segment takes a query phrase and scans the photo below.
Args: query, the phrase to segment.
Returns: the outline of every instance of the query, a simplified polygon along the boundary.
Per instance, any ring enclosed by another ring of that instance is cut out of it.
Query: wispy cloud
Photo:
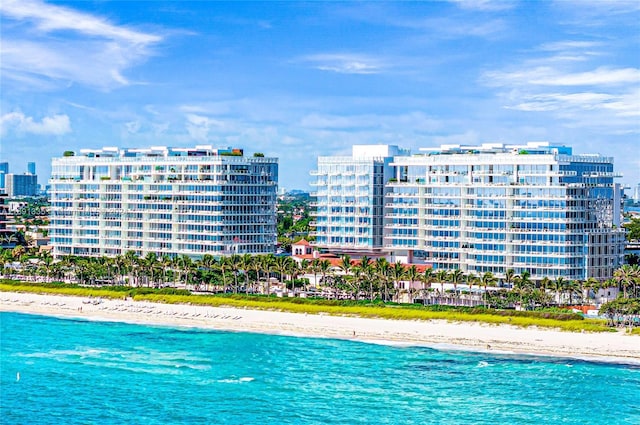
[[[599,48],[603,46],[602,42],[589,41],[579,40],[581,41],[571,40],[567,40],[563,41],[559,41],[546,43],[542,45],[538,48],[543,51],[559,51],[566,52],[568,51],[573,52],[576,50],[581,50],[588,49]]]
[[[510,0],[449,0],[456,4],[459,8],[468,10],[489,11],[497,11],[506,10],[514,8],[517,4],[517,2]]]
[[[12,131],[18,134],[51,135],[59,136],[71,132],[70,118],[64,114],[43,117],[40,122],[36,121],[33,117],[25,116],[21,111],[4,114],[0,118],[0,134],[4,135]]]
[[[201,115],[193,114],[186,114],[186,128],[190,137],[200,142],[206,142],[211,140],[210,132],[215,129],[220,130],[225,130],[225,125],[223,121]]]
[[[136,44],[145,44],[159,41],[160,37],[131,30],[113,25],[103,19],[62,7],[48,4],[35,0],[4,0],[0,6],[0,10],[4,15],[17,20],[26,20],[34,22],[37,28],[43,32],[71,30],[89,35],[113,39],[117,39]]]
[[[318,70],[347,74],[375,74],[383,72],[386,67],[382,60],[370,56],[359,54],[318,54],[314,55],[310,55],[299,58],[297,61],[309,64],[309,65]]]
[[[600,67],[590,71],[573,73],[571,72],[566,72],[550,67],[540,67],[532,69],[522,69],[510,72],[495,71],[486,73],[485,78],[489,85],[500,86],[519,84],[538,85],[547,86],[582,86],[615,85],[640,83],[640,69],[636,68],[620,68]]]
[[[497,97],[502,101],[504,108],[526,112],[553,114],[552,119],[559,119],[569,127],[578,125],[590,127],[609,128],[613,131],[638,132],[637,118],[640,114],[640,68],[629,66],[613,66],[605,63],[606,59],[615,60],[607,52],[608,47],[605,42],[592,40],[562,40],[543,44],[532,50],[533,57],[504,69],[487,71],[483,73],[480,81],[486,86],[497,88]]]
[[[410,128],[414,132],[432,132],[442,128],[443,123],[419,111],[414,111],[395,115],[387,114],[338,115],[313,113],[303,116],[299,123],[300,127],[307,129],[353,130],[380,130],[391,129]]]
[[[78,83],[103,89],[132,84],[123,74],[127,69],[151,55],[151,46],[161,41],[161,36],[138,31],[113,24],[105,19],[79,12],[69,8],[45,3],[35,0],[5,0],[0,5],[0,12],[3,18],[14,22],[12,26],[5,25],[1,50],[3,75],[17,83],[28,84],[40,80],[40,85],[52,82],[65,84]]]
[[[524,111],[554,111],[571,109],[576,110],[594,111],[595,110],[609,110],[622,117],[636,117],[640,116],[640,108],[638,101],[640,94],[640,90],[626,94],[616,95],[601,93],[586,92],[565,94],[559,93],[551,93],[528,95],[522,96],[523,102],[507,108]]]

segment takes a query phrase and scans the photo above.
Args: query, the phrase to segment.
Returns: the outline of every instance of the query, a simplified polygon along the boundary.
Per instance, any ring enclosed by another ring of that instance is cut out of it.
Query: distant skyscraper
[[[9,173],[5,175],[5,190],[9,197],[29,196],[33,196],[37,195],[38,188],[37,185],[37,175],[23,174],[22,175]]]
[[[5,189],[5,177],[9,172],[9,166],[8,162],[0,162],[0,192],[2,192],[2,189]]]
[[[36,163],[34,162],[28,162],[27,165],[27,173],[32,175],[36,175]]]

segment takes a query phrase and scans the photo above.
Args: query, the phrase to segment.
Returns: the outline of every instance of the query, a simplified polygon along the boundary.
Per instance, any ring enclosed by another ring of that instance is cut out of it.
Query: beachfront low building
[[[276,252],[276,199],[278,176],[278,160],[258,154],[246,157],[241,149],[217,149],[210,146],[197,146],[193,148],[176,148],[158,147],[135,149],[105,148],[95,150],[84,149],[78,154],[68,151],[61,157],[52,159],[50,236],[54,255],[115,256],[131,251],[142,256],[152,252],[158,255],[200,257],[204,255],[263,254]]]

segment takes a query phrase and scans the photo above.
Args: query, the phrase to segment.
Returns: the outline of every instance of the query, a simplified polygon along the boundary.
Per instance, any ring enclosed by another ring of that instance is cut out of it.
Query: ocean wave
[[[251,377],[243,377],[239,378],[231,378],[223,379],[216,381],[219,383],[240,383],[251,382],[255,380],[255,378]]]

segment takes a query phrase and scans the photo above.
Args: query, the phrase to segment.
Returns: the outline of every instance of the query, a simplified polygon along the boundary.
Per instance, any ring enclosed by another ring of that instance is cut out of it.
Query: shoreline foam
[[[303,337],[333,338],[397,346],[420,346],[442,350],[462,350],[504,355],[530,355],[612,363],[640,365],[640,337],[625,335],[623,331],[608,333],[575,333],[535,328],[519,328],[507,325],[494,325],[470,322],[454,323],[443,321],[410,321],[307,314],[237,308],[155,303],[141,301],[104,299],[99,301],[83,297],[6,292],[0,292],[0,312],[14,312],[68,318],[102,321],[109,321],[158,326],[197,328],[224,331],[247,332]]]

